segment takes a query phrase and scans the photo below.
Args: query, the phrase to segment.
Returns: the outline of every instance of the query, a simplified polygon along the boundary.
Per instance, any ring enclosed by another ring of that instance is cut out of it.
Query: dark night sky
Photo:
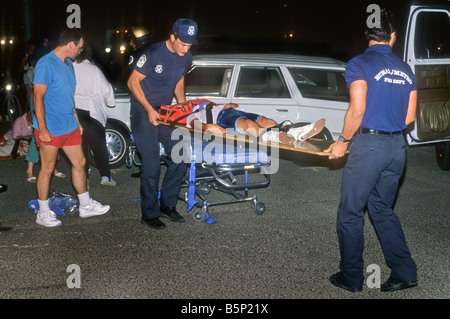
[[[107,28],[112,29],[121,26],[141,24],[156,31],[156,37],[166,37],[174,21],[179,17],[191,17],[199,23],[200,36],[208,37],[197,49],[208,46],[210,50],[214,50],[208,42],[212,35],[230,45],[229,51],[245,47],[251,47],[256,42],[255,50],[261,51],[266,50],[272,51],[277,50],[276,44],[289,42],[283,39],[284,34],[295,31],[295,38],[288,43],[295,50],[303,50],[307,51],[316,46],[333,54],[350,54],[359,49],[359,43],[364,40],[362,32],[367,15],[366,8],[369,3],[382,3],[378,1],[354,0],[349,1],[299,0],[272,0],[268,1],[240,0],[199,0],[195,1],[159,0],[109,0],[80,0],[51,1],[45,0],[29,0],[31,8],[32,36],[37,39],[45,35],[56,35],[60,29],[65,27],[66,20],[69,15],[66,11],[68,4],[77,3],[81,9],[81,24],[83,33],[91,37],[93,42],[99,43],[104,40]],[[2,28],[8,29],[12,23],[23,22],[23,0],[13,2],[9,1],[11,8],[2,11]],[[389,5],[408,2],[409,1],[388,1]],[[226,46],[217,45],[220,51],[227,50]]]
[[[0,14],[0,34],[13,33],[18,40],[13,56],[22,56],[26,42],[25,3],[29,3],[31,37],[38,41],[45,36],[55,40],[60,31],[66,27],[66,21],[70,13],[66,12],[69,4],[78,4],[81,9],[81,31],[97,52],[103,50],[106,42],[107,30],[138,25],[142,25],[154,31],[154,41],[166,39],[173,23],[179,17],[191,18],[197,21],[199,26],[199,45],[192,48],[194,54],[206,53],[263,52],[272,52],[327,56],[345,61],[363,51],[366,46],[364,30],[367,17],[366,8],[371,3],[389,6],[401,14],[407,14],[409,0],[356,0],[340,1],[318,0],[195,0],[188,1],[168,0],[21,0],[4,2]],[[290,40],[283,37],[291,31],[296,35]],[[5,64],[5,58],[1,58],[0,63]],[[0,70],[10,66],[0,65]],[[6,64],[18,64],[9,60]]]

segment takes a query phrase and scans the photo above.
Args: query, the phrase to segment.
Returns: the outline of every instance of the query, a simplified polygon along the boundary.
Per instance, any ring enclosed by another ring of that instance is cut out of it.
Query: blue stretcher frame
[[[257,215],[265,213],[265,204],[257,199],[257,195],[250,195],[250,190],[254,189],[267,188],[270,183],[270,173],[264,173],[264,169],[270,167],[271,163],[269,157],[265,151],[233,145],[204,140],[192,137],[190,147],[184,146],[189,153],[189,171],[182,183],[181,189],[188,189],[184,197],[179,196],[179,199],[187,204],[187,209],[194,221],[211,223],[215,222],[209,214],[209,208],[215,206],[249,202],[252,208]],[[137,150],[135,145],[132,141],[126,162],[128,168],[141,165],[137,157]],[[211,201],[208,197],[212,189],[227,195],[231,199],[220,201]],[[167,163],[168,157],[161,145],[160,157],[162,166]]]
[[[264,172],[264,169],[270,166],[270,161],[266,152],[244,147],[239,147],[234,144],[202,140],[191,138],[191,144],[190,157],[191,161],[188,173],[181,187],[189,189],[184,198],[179,198],[187,203],[187,209],[194,221],[203,222],[214,222],[209,213],[209,208],[215,206],[249,202],[254,211],[258,216],[265,212],[265,204],[257,199],[257,195],[250,195],[250,190],[269,187],[270,181],[270,174]],[[207,197],[212,189],[227,195],[229,200],[212,201]]]

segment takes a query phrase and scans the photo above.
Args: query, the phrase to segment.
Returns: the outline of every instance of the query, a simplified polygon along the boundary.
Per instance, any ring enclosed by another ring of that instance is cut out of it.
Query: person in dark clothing
[[[126,77],[128,79],[135,67],[137,61],[141,55],[144,49],[149,45],[152,38],[152,34],[144,27],[133,27],[129,33],[130,37],[130,45],[133,49],[128,58],[128,65]],[[140,166],[139,171],[131,174],[131,177],[138,178],[141,176]],[[142,158],[138,150],[136,154],[138,157],[142,163]]]
[[[361,291],[364,278],[363,259],[362,255],[364,243],[363,234],[364,211],[366,206],[379,238],[386,261],[391,270],[390,278],[381,285],[381,291],[392,291],[417,286],[417,268],[408,248],[400,223],[392,208],[395,200],[400,179],[404,171],[406,142],[402,133],[415,119],[417,96],[416,78],[410,67],[391,51],[396,39],[396,33],[391,14],[383,9],[380,15],[380,28],[367,29],[366,34],[369,46],[363,54],[349,61],[346,68],[346,79],[350,89],[350,103],[344,121],[344,126],[339,140],[332,144],[328,150],[330,159],[335,159],[343,156],[348,148],[349,154],[343,173],[341,199],[337,214],[337,231],[341,256],[340,271],[330,277],[331,284],[353,292]]]
[[[171,139],[172,128],[158,124],[159,115],[158,106],[171,104],[174,94],[179,104],[185,101],[184,78],[192,62],[192,54],[189,50],[192,45],[197,43],[197,23],[189,19],[178,19],[173,26],[169,38],[165,41],[155,43],[146,48],[140,56],[128,81],[128,86],[131,92],[131,125],[134,138],[138,149],[142,157],[141,174],[141,223],[152,228],[160,229],[165,228],[165,224],[158,218],[166,217],[175,222],[185,222],[184,218],[175,210],[182,181],[185,175],[187,167],[185,163],[176,164],[170,159],[163,181],[159,199],[160,151],[159,142],[161,142],[166,152],[170,154],[172,147],[179,141]]]
[[[97,66],[90,61],[90,47],[85,47],[83,51],[76,57],[73,65],[75,74],[77,80],[75,94],[75,107],[80,124],[83,128],[82,143],[83,151],[87,160],[89,157],[89,149],[91,149],[94,157],[95,162],[101,177],[101,185],[110,186],[116,186],[116,182],[111,176],[109,161],[109,155],[106,144],[105,128],[108,116],[108,107],[115,107],[114,89],[103,73]],[[89,180],[89,161],[86,161],[85,169]]]

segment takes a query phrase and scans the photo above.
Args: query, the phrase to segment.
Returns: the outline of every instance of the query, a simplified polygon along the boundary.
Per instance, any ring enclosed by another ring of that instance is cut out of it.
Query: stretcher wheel
[[[198,190],[204,195],[206,195],[210,193],[211,189],[208,185],[204,183],[200,183],[198,187]]]
[[[207,218],[207,209],[205,208],[194,208],[191,213],[191,216],[194,221],[199,222],[205,222]]]
[[[125,160],[125,164],[127,168],[131,168],[133,163],[132,162],[131,154],[127,154]]]
[[[262,202],[257,201],[252,204],[252,208],[254,209],[255,214],[260,215],[264,214],[265,210],[265,204]]]

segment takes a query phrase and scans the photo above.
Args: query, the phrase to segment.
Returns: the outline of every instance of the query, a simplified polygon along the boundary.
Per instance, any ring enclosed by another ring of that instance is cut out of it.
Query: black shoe
[[[159,218],[155,218],[153,219],[141,219],[141,223],[148,226],[149,227],[155,229],[163,229],[166,227],[164,223],[159,220]]]
[[[0,184],[0,192],[6,192],[7,190],[7,185],[3,184]]]
[[[161,217],[168,218],[170,221],[175,222],[185,222],[185,219],[177,212],[175,207],[160,206],[160,209]]]
[[[410,288],[417,286],[417,281],[403,281],[397,280],[391,277],[386,281],[386,282],[382,284],[380,290],[383,292],[390,292],[403,289]]]
[[[341,272],[338,272],[338,273],[331,275],[329,279],[331,283],[335,286],[339,287],[354,293],[359,292],[363,291],[362,290],[361,288],[356,288],[351,286],[347,284],[342,275]]]
[[[140,178],[141,175],[141,171],[133,173],[130,175],[130,176],[134,178]]]

